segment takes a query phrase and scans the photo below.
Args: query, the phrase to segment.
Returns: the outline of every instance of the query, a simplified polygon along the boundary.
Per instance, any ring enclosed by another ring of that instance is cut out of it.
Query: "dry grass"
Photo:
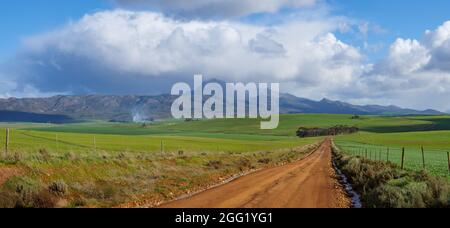
[[[62,201],[67,201],[61,206],[70,207],[126,207],[155,206],[162,202],[174,199],[180,196],[204,189],[222,182],[236,175],[252,170],[286,163],[301,158],[318,145],[314,145],[290,149],[244,153],[216,152],[193,152],[154,154],[140,154],[125,152],[110,154],[101,151],[89,157],[78,156],[72,153],[62,153],[62,156],[52,156],[42,149],[33,162],[22,161],[14,165],[28,171],[23,176],[9,178],[0,189],[0,207],[60,207]]]

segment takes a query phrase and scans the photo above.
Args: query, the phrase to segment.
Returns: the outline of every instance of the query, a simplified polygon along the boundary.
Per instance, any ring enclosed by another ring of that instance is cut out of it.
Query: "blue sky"
[[[380,33],[373,33],[367,38],[369,42],[376,44],[383,43],[385,47],[379,54],[375,53],[375,57],[381,58],[386,52],[387,47],[399,37],[421,39],[425,31],[434,29],[440,25],[445,21],[450,19],[449,8],[450,10],[450,1],[446,0],[434,0],[430,1],[418,0],[333,0],[328,2],[333,6],[333,13],[339,15],[344,15],[350,18],[354,18],[364,20],[375,26],[379,26],[383,31]],[[356,39],[348,36],[342,39],[352,42]]]
[[[0,9],[0,27],[2,31],[0,38],[0,60],[5,58],[14,53],[20,45],[22,38],[44,31],[54,29],[72,20],[77,20],[85,14],[94,12],[103,9],[111,8],[110,2],[103,0],[78,0],[72,1],[50,0],[16,0],[14,1],[2,1]]]
[[[346,15],[353,18],[358,18],[366,20],[370,22],[375,23],[388,30],[392,36],[415,37],[421,36],[426,29],[434,29],[445,21],[449,19],[450,0],[433,0],[431,1],[417,0],[334,0],[330,3],[336,7],[336,13]]]
[[[450,0],[271,0],[188,0],[82,0],[72,1],[50,0],[17,0],[13,1],[2,1],[0,11],[0,97],[35,97],[59,94],[146,94],[167,93],[174,82],[191,80],[193,74],[202,73],[207,78],[215,78],[227,81],[252,81],[279,82],[283,92],[317,100],[326,98],[360,104],[400,105],[408,108],[450,110],[450,104],[446,99],[450,94]]]

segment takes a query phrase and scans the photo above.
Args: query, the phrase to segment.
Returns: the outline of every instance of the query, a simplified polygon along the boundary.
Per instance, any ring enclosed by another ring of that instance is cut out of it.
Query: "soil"
[[[323,144],[312,154],[300,161],[286,165],[262,170],[237,179],[228,183],[200,193],[191,197],[167,203],[160,206],[162,208],[347,208],[351,207],[351,200],[340,183],[332,165],[332,161],[331,140],[325,140]]]
[[[19,169],[14,167],[0,167],[0,186],[1,186],[10,178],[16,176],[22,175],[23,172]]]

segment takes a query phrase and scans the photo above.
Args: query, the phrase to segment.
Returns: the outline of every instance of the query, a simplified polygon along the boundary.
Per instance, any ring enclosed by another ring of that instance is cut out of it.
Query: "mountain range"
[[[137,122],[171,118],[171,113],[170,111],[172,103],[177,97],[165,94],[164,95],[150,96],[124,95],[126,96],[108,95],[95,95],[67,96],[63,95],[46,98],[16,98],[0,99],[0,122],[50,122],[54,123],[71,122],[90,119],[123,122],[128,122],[133,121]],[[280,94],[280,113],[285,114],[310,113],[325,114],[381,115],[441,115],[445,113],[434,110],[427,110],[421,111],[409,109],[405,109],[395,106],[388,106],[370,105],[360,106],[338,101],[333,101],[325,99],[318,101],[297,97],[289,94]]]

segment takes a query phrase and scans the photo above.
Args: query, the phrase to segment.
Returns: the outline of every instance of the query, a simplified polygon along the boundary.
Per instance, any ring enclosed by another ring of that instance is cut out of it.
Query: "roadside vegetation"
[[[450,152],[450,131],[425,131],[421,132],[385,133],[384,134],[368,133],[368,132],[351,135],[340,136],[336,138],[335,143],[347,153],[353,155],[358,155],[374,161],[388,161],[401,167],[402,161],[402,151],[405,151],[403,162],[404,168],[416,171],[426,170],[430,174],[442,177],[447,177],[450,181],[449,159],[448,152]]]
[[[366,159],[360,156],[352,156],[345,153],[335,145],[333,149],[334,154],[334,158],[338,167],[347,177],[355,190],[360,194],[364,207],[369,208],[450,208],[450,183],[447,179],[433,176],[424,171],[418,172],[419,171],[401,170],[399,166],[389,162],[377,161]]]
[[[2,152],[0,158],[0,171],[13,173],[0,181],[0,207],[139,207],[143,206],[150,207],[222,182],[232,177],[252,170],[291,162],[300,158],[313,149],[310,145],[319,142],[320,138],[300,140],[294,137],[285,137],[251,136],[240,139],[176,136],[151,136],[63,133],[55,133],[14,129],[10,133],[10,143],[8,153]]]

